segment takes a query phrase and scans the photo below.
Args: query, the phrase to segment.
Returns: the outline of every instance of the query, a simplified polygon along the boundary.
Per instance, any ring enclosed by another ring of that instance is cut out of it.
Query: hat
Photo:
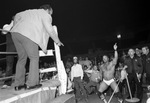
[[[73,58],[74,59],[78,59],[75,55]]]

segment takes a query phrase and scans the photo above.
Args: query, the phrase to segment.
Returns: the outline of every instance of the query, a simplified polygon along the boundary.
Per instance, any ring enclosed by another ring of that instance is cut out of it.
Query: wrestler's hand
[[[128,67],[126,64],[123,69],[129,68]]]
[[[117,50],[117,43],[115,43],[114,46],[114,50]]]
[[[122,82],[124,80],[120,78],[120,82]]]

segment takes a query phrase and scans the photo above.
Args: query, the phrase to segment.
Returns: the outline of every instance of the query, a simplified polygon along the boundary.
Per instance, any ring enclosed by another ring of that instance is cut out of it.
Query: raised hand
[[[117,51],[117,43],[115,43],[113,47],[115,51],[116,49]]]

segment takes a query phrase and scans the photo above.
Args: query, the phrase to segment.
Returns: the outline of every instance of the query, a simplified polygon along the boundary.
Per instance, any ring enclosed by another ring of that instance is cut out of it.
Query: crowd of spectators
[[[142,95],[138,96],[137,91],[143,92],[144,87],[150,85],[150,58],[149,47],[147,46],[145,46],[141,48],[131,48],[127,50],[123,51],[119,51],[119,56],[115,71],[115,77],[114,77],[116,81],[122,80],[123,77],[120,76],[126,72],[128,74],[130,89],[131,87],[132,97],[136,97],[140,99],[140,100],[142,99]],[[95,56],[81,55],[77,56],[78,58],[78,62],[82,67],[84,73],[83,80],[83,84],[88,95],[95,93],[97,94],[98,89],[100,84],[103,79],[101,66],[103,63],[102,57],[104,53]],[[66,61],[65,60],[65,65],[66,71],[68,75],[68,91],[70,91],[69,89],[75,88],[74,87],[73,81],[72,83],[70,79],[71,77],[70,73],[73,65],[74,64],[73,61],[72,57],[68,57]],[[136,71],[136,75],[137,74],[135,77],[139,80],[138,84],[134,77],[132,77],[131,69],[129,59],[133,56],[131,55],[133,55],[135,59],[134,59],[136,67],[133,68],[139,68],[140,71]],[[119,87],[120,92],[124,95],[124,94],[128,94],[128,99],[130,98],[126,80],[125,78],[120,84]],[[107,52],[104,54],[108,53],[110,62],[113,58],[113,54],[111,52]],[[104,92],[106,94],[112,91],[110,90],[108,90]],[[97,75],[96,73],[97,71]]]

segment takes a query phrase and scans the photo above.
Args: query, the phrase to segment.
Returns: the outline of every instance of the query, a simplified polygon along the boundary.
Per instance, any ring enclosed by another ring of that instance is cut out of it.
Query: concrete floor
[[[99,99],[99,97],[95,94],[93,94],[88,97],[88,102],[87,102],[83,100],[82,100],[77,103],[105,103],[103,101]],[[144,91],[143,96],[143,98],[142,103],[146,103],[147,97],[146,93]],[[111,101],[109,102],[112,103],[119,103],[116,97],[113,97]],[[110,98],[110,96],[106,96],[106,97],[107,102]],[[122,103],[130,103],[126,101],[125,101]]]

